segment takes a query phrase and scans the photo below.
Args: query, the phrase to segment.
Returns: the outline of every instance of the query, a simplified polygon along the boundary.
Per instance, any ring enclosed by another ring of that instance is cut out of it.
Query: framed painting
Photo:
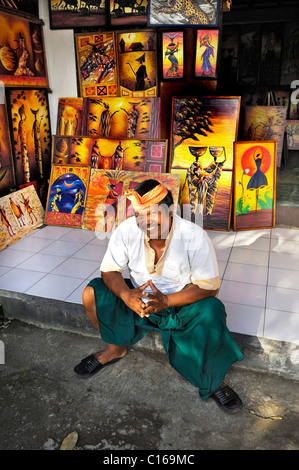
[[[213,30],[202,29],[197,31],[196,47],[195,70],[195,78],[216,78],[217,74],[217,66],[218,48],[219,32],[217,29]]]
[[[75,34],[76,53],[77,63],[77,71],[80,90],[80,96],[85,97],[112,96],[118,96],[118,82],[116,64],[114,32],[96,32],[98,33]]]
[[[172,106],[171,142],[169,171],[181,175],[180,195],[180,204],[183,215],[196,223],[202,223],[205,229],[230,230],[231,213],[233,157],[233,143],[237,138],[240,107],[240,97],[173,97]]]
[[[271,228],[275,226],[276,198],[276,171],[277,166],[276,161],[276,141],[240,141],[234,143],[234,189],[233,212],[233,227],[235,231],[252,229]]]
[[[148,0],[144,0],[131,2],[119,2],[116,0],[109,0],[109,12],[110,22],[111,26],[142,26],[147,25],[148,11]]]
[[[35,21],[10,14],[7,14],[0,11],[0,22],[1,26],[0,33],[0,79],[6,87],[29,87],[48,88],[47,66],[46,61],[42,27],[42,22],[37,20]]]
[[[93,168],[100,169],[121,169],[129,171],[164,172],[166,169],[167,147],[167,140],[147,139],[149,140],[125,139],[110,139],[89,137],[83,136],[71,137],[53,136],[53,150],[52,163],[59,164],[89,165]]]
[[[279,168],[281,165],[285,127],[287,108],[282,106],[245,106],[244,131],[244,138],[247,140],[255,140],[259,141],[264,140],[277,140],[277,164]]]
[[[288,150],[299,150],[299,120],[287,120],[286,123],[286,127],[285,127],[287,138],[287,146]]]
[[[194,27],[193,26],[215,27],[218,26],[219,18],[219,0],[212,0],[208,2],[204,0],[198,0],[198,2],[192,2],[190,7],[191,2],[176,0],[172,2],[169,0],[149,0],[148,26],[154,26],[152,27],[163,26]]]
[[[14,163],[12,155],[12,149],[10,135],[5,98],[4,95],[0,102],[0,196],[2,196],[9,193],[11,189],[16,189],[16,183],[15,176]]]
[[[279,85],[280,81],[281,50],[282,44],[282,31],[281,24],[269,23],[262,26],[261,41],[261,52],[260,75],[260,84],[265,85],[270,85],[272,86]]]
[[[87,118],[85,108],[86,110],[87,98],[78,97],[74,98],[59,98],[58,101],[57,122],[56,127],[56,134],[61,135],[71,136],[76,135],[86,135],[86,124]]]
[[[56,225],[74,227],[81,227],[82,218],[86,197],[90,174],[90,166],[60,165],[52,165],[50,181],[46,206],[44,223],[50,225]]]
[[[176,207],[178,199],[180,178],[179,175],[172,175],[168,173],[154,173],[134,172],[118,170],[102,170],[92,169],[91,172],[86,205],[83,218],[82,229],[94,230],[98,232],[110,233],[123,221],[127,218],[133,215],[133,209],[130,202],[124,195],[126,190],[133,189],[141,182],[148,179],[155,179],[163,183],[172,193],[175,207]]]
[[[220,52],[221,56],[220,65],[220,73],[222,82],[226,85],[230,85],[237,82],[238,58],[238,41],[239,31],[238,26],[228,25],[230,26],[223,26],[222,31],[222,35],[220,45]]]
[[[49,6],[50,29],[73,29],[79,26],[83,28],[105,26],[106,22],[106,15],[105,0],[86,0],[84,3],[78,0],[48,0]]]
[[[8,110],[12,124],[13,142],[12,142],[14,157],[16,178],[17,186],[34,181],[44,182],[49,178],[51,163],[51,134],[47,91],[42,89],[10,89],[8,92]]]
[[[281,68],[280,85],[290,85],[293,80],[298,80],[299,72],[299,66],[298,43],[298,38],[299,22],[287,22],[285,26],[283,41],[282,57],[281,64]]]
[[[253,86],[258,84],[259,78],[260,45],[261,37],[260,25],[243,25],[240,27],[239,38],[238,72],[238,81],[239,85]]]
[[[162,32],[162,80],[175,80],[184,78],[185,66],[184,58],[185,56],[185,51],[184,30],[179,31],[168,31]]]
[[[118,55],[118,70],[119,76],[120,96],[133,97],[154,97],[158,95],[157,82],[157,36],[155,30],[145,30],[139,31],[116,32],[116,40]]]
[[[0,218],[2,223],[0,225],[0,250],[1,250],[27,235],[40,226],[43,225],[44,219],[44,209],[40,201],[33,185],[29,185],[21,190],[16,191],[0,198]]]

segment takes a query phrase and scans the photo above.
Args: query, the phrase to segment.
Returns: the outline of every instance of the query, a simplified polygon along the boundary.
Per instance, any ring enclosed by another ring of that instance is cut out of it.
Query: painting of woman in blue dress
[[[247,189],[250,190],[255,190],[256,192],[256,209],[257,211],[258,203],[259,189],[260,189],[267,186],[268,184],[267,178],[265,174],[261,171],[261,167],[263,156],[262,150],[259,146],[255,152],[253,156],[255,163],[256,167],[256,171],[254,173],[251,177],[247,185]]]
[[[204,46],[206,48],[202,55],[201,54],[202,64],[202,69],[203,75],[211,75],[213,68],[210,61],[211,59],[209,58],[214,57],[214,47],[210,44],[210,40],[209,35],[206,35],[202,38],[200,38],[200,47]]]

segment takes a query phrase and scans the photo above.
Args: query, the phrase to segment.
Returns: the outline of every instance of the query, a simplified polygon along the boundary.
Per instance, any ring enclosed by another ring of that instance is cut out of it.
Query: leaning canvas
[[[111,233],[120,223],[133,214],[131,203],[124,195],[125,191],[129,189],[134,189],[139,183],[148,179],[155,179],[161,182],[172,192],[175,208],[178,200],[180,176],[167,173],[156,173],[134,172],[118,170],[100,170],[92,169],[91,173],[86,205],[83,219],[82,228],[97,231],[99,236],[107,233]]]
[[[299,120],[287,120],[286,122],[286,126],[287,142],[288,150],[299,150]]]
[[[27,235],[40,226],[43,225],[44,219],[44,210],[33,185],[26,186],[27,187],[9,194],[0,198],[0,218],[1,222],[0,227],[0,250],[1,250]]]
[[[275,226],[276,192],[276,152],[277,148],[276,141],[240,141],[234,143],[234,190],[233,213],[233,224],[234,230],[258,229],[263,228],[271,228]]]

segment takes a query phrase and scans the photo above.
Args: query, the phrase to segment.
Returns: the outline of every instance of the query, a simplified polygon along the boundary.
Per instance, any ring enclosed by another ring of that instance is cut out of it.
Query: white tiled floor
[[[274,228],[270,229],[239,232],[208,231],[213,242],[218,260],[221,280],[221,288],[218,296],[226,305],[228,327],[234,332],[246,334],[299,344],[299,229]],[[90,279],[100,275],[99,266],[107,245],[107,239],[98,239],[95,232],[71,228],[47,226],[36,230],[33,233],[0,252],[0,288],[69,302],[82,303],[82,291]]]

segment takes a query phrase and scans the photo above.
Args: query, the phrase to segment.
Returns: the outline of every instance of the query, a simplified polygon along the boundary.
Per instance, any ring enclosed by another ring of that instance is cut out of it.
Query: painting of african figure
[[[244,140],[251,140],[255,141],[266,140],[277,140],[277,166],[280,167],[282,158],[284,136],[286,119],[287,108],[284,106],[247,106],[245,109],[244,136]]]
[[[0,250],[2,250],[28,234],[44,223],[44,209],[33,185],[26,186],[27,187],[9,194],[0,198]]]
[[[141,182],[148,179],[155,179],[161,182],[172,192],[174,203],[174,209],[176,212],[179,190],[180,176],[167,173],[156,173],[134,172],[119,170],[108,170],[92,169],[91,172],[86,205],[83,219],[82,228],[98,231],[98,237],[102,233],[110,233],[123,221],[127,218],[133,215],[133,209],[130,201],[124,195],[126,190],[133,189]]]
[[[299,120],[287,120],[286,123],[286,128],[287,140],[288,150],[299,150]]]
[[[0,80],[6,87],[27,87],[44,88],[49,86],[48,82],[47,69],[41,21],[34,21],[14,15],[0,12]]]
[[[52,161],[56,164],[64,164],[89,165],[93,168],[98,169],[106,169],[134,171],[164,172],[166,168],[167,148],[167,141],[162,139],[150,139],[146,140],[128,139],[107,139],[82,136],[74,137],[53,136],[53,144]]]
[[[233,144],[237,137],[240,105],[240,97],[173,97],[172,109],[171,142],[169,170],[173,173],[181,174],[180,203],[183,216],[198,224],[203,224],[204,228],[223,230],[230,230],[231,208],[231,196],[233,161]]]
[[[50,225],[57,225],[81,228],[82,217],[90,175],[90,166],[56,165],[52,165],[52,168],[47,200],[44,223]]]
[[[173,31],[162,32],[162,46],[163,78],[164,80],[179,79],[184,79],[184,57],[185,53],[184,46],[184,30],[181,31]]]
[[[13,160],[9,126],[8,122],[6,105],[5,101],[5,97],[3,95],[3,102],[0,102],[0,196],[3,196],[11,191],[11,189],[16,188],[14,165]]]
[[[218,25],[219,17],[219,0],[173,0],[149,0],[149,9],[148,26],[161,26],[172,25],[188,27],[189,26],[195,26],[214,27]]]
[[[276,141],[240,141],[234,143],[234,179],[233,224],[234,230],[258,229],[263,228],[270,228],[275,226],[276,192],[276,152],[277,146]]]
[[[216,78],[217,64],[218,48],[218,44],[219,30],[203,30],[197,30],[196,52],[195,69],[195,77],[208,78]]]

